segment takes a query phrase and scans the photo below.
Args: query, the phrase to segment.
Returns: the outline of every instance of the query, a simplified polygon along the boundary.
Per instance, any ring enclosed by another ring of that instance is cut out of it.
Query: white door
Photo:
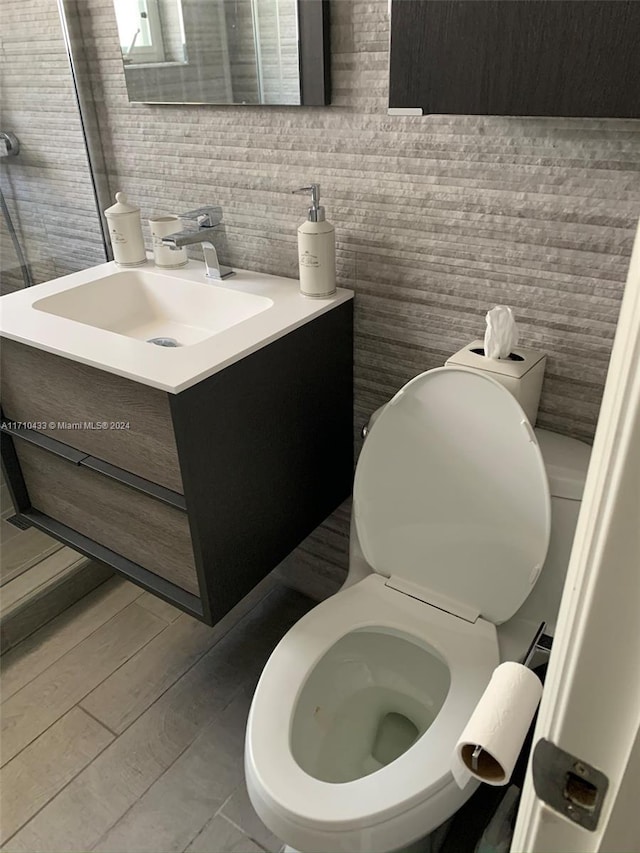
[[[581,853],[585,851],[636,853],[640,850],[640,230],[639,226],[619,320],[588,474],[531,755],[557,757],[556,781],[547,761],[530,762],[511,850],[518,853]],[[560,800],[561,813],[540,798],[553,799],[544,788],[545,782]],[[537,745],[544,739],[575,758],[573,762],[546,744]],[[597,825],[589,830],[580,824],[591,821]]]

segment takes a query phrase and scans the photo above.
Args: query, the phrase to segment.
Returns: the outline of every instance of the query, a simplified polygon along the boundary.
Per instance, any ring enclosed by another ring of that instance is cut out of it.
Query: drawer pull
[[[152,484],[145,483],[145,492],[121,481],[120,472],[113,468],[109,477],[83,463],[76,465],[26,441],[15,441],[18,459],[31,503],[30,513],[37,511],[114,553],[198,597],[199,585],[187,513],[146,493]],[[106,562],[113,564],[112,557]]]
[[[78,465],[86,458],[87,454],[39,432],[25,427],[13,427],[10,422],[5,419],[1,422],[1,427],[3,431],[48,451],[74,464]]]
[[[186,511],[186,502],[184,496],[147,480],[93,456],[85,456],[80,460],[80,465],[91,469],[139,491],[175,508]]]
[[[183,495],[138,476],[98,458],[87,454],[35,430],[23,427],[13,427],[6,419],[1,422],[2,431],[47,451],[76,465],[89,468],[119,482],[137,490],[181,511],[186,511],[186,502]]]

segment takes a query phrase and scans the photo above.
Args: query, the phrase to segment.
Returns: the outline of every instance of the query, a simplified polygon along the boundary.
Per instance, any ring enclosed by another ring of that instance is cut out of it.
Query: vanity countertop
[[[34,305],[44,299],[121,272],[121,268],[112,262],[75,273],[4,296],[0,300],[0,334],[5,337],[171,393],[179,393],[352,298],[352,291],[339,288],[332,297],[321,299],[309,299],[300,294],[298,280],[237,269],[235,276],[221,282],[212,283],[205,280],[201,261],[189,261],[186,266],[175,270],[161,270],[149,263],[137,269],[174,280],[166,284],[173,289],[185,281],[185,302],[189,297],[188,288],[199,285],[203,288],[218,288],[235,293],[253,294],[271,300],[271,306],[200,341],[187,346],[165,348],[134,337],[49,312]]]

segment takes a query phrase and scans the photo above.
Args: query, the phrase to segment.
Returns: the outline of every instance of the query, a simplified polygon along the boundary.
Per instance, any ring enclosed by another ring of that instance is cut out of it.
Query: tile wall
[[[0,160],[0,184],[35,283],[40,282],[103,262],[105,256],[76,101],[56,3],[52,0],[3,0],[0,35],[0,99],[2,106],[2,130],[15,132],[21,143],[19,156]],[[0,272],[2,294],[23,287],[23,280],[4,217],[0,216]]]
[[[155,106],[128,103],[111,0],[82,0],[83,30],[89,52],[95,57],[94,86],[111,189],[125,188],[147,215],[154,211],[177,211],[212,201],[224,206],[229,259],[235,265],[292,276],[296,274],[296,227],[304,212],[304,202],[289,190],[313,180],[321,182],[329,219],[337,226],[339,283],[356,291],[356,361],[357,415],[361,419],[419,371],[442,364],[447,355],[483,332],[485,311],[499,302],[512,305],[520,323],[522,344],[543,348],[550,356],[539,419],[543,426],[588,439],[593,435],[635,227],[640,211],[640,121],[443,116],[412,118],[387,116],[388,17],[386,0],[335,0],[332,4],[333,106],[326,108]]]
[[[588,440],[593,436],[636,223],[640,214],[640,122],[628,120],[546,119],[452,116],[409,118],[387,116],[388,17],[386,0],[332,0],[333,104],[326,108],[151,106],[128,102],[111,0],[80,0],[86,53],[92,57],[92,80],[111,192],[122,188],[141,204],[144,214],[178,212],[206,203],[221,203],[226,214],[226,260],[235,266],[291,276],[296,276],[296,227],[304,212],[304,202],[289,191],[313,180],[321,183],[328,216],[337,229],[339,283],[356,291],[355,359],[356,426],[417,372],[441,365],[448,355],[484,332],[484,313],[497,303],[511,304],[519,321],[522,344],[543,349],[549,356],[538,425]],[[346,564],[347,512],[344,507],[295,552],[295,567],[311,566],[318,576],[339,580]]]

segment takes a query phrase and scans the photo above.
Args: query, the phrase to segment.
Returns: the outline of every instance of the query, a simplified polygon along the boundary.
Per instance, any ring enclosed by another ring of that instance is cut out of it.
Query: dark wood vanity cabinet
[[[389,107],[396,109],[420,109],[425,114],[473,114],[525,116],[640,117],[640,2],[636,0],[392,0]]]
[[[37,527],[212,625],[221,618],[350,494],[353,474],[352,389],[352,302],[346,302],[182,392],[174,395],[4,338],[2,342],[2,461],[20,523]]]

